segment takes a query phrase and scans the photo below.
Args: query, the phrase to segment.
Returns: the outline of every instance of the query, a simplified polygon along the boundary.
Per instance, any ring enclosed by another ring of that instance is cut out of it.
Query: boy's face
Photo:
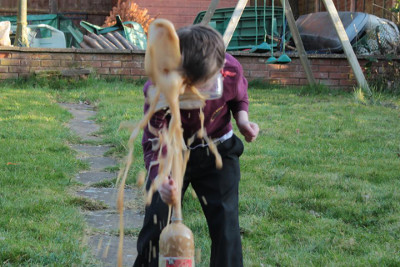
[[[220,98],[222,96],[223,90],[223,79],[222,75],[220,71],[219,71],[209,79],[206,81],[194,86],[198,89],[198,90],[207,100],[211,100]]]

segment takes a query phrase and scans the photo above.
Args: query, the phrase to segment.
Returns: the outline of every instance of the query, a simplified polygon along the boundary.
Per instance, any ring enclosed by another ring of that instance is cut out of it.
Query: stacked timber
[[[130,42],[118,32],[114,31],[115,32],[109,32],[104,35],[92,33],[83,36],[83,39],[79,46],[84,49],[97,49],[118,50],[122,50],[126,49],[133,50],[138,50],[138,48]]]

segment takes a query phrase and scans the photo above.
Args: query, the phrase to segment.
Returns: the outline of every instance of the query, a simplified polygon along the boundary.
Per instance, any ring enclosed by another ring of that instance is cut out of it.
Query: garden
[[[254,143],[245,143],[245,151],[241,158],[241,174],[239,208],[244,260],[244,266],[400,266],[400,131],[399,94],[374,91],[374,98],[365,98],[361,91],[345,92],[325,87],[283,87],[253,81],[249,86],[250,119],[258,123],[261,132]],[[68,145],[84,143],[65,126],[72,116],[57,104],[87,102],[94,106],[97,112],[93,119],[102,127],[98,134],[103,136],[103,144],[111,144],[112,148],[108,154],[122,162],[127,153],[128,130],[118,130],[121,122],[137,122],[143,115],[143,81],[89,79],[83,80],[51,80],[43,79],[13,80],[1,82],[0,90],[0,266],[94,266],[98,264],[89,251],[86,238],[88,231],[82,212],[88,205],[72,193],[83,186],[74,178],[78,171],[87,168],[86,163],[76,158],[76,153]],[[188,191],[183,204],[184,223],[194,232],[196,250],[202,253],[197,258],[197,266],[208,266],[210,243],[207,226],[198,200]],[[143,190],[136,185],[136,174],[144,169],[139,137],[135,143],[135,159],[127,181],[127,189]],[[124,229],[126,236],[137,238],[139,228]],[[114,181],[105,185],[115,187]]]

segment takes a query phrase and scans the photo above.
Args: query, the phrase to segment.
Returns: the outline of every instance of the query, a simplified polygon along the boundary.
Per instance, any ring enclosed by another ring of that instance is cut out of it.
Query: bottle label
[[[194,258],[190,257],[166,257],[160,256],[159,259],[159,267],[195,267],[194,260]]]

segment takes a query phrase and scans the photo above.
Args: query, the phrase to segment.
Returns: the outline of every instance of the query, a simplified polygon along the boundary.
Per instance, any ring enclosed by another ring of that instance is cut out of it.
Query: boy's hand
[[[239,130],[244,137],[247,142],[253,142],[257,137],[259,132],[259,128],[257,124],[248,120],[248,115],[246,111],[239,111],[235,116],[236,122]]]
[[[175,182],[173,179],[165,178],[164,182],[162,183],[158,189],[159,195],[160,193],[161,198],[166,204],[174,206],[178,203],[178,198],[177,200],[178,194],[177,187]]]
[[[248,122],[242,122],[237,124],[239,129],[241,133],[245,138],[246,141],[249,142],[253,142],[257,138],[259,130],[259,128],[257,124],[252,122],[246,121]]]

